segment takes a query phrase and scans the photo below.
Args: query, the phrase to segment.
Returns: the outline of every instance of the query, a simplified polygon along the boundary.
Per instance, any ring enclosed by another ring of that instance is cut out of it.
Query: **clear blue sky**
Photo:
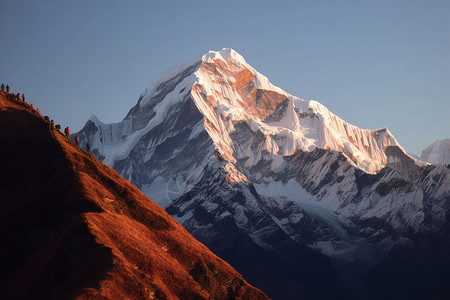
[[[329,1],[106,1],[0,0],[0,82],[10,83],[12,91],[25,93],[30,102],[63,126],[69,125],[73,132],[80,129],[92,113],[105,122],[119,122],[137,101],[140,94],[156,75],[178,64],[200,56],[207,51],[230,47],[243,55],[250,64],[284,90],[298,97],[317,100],[348,122],[363,128],[377,128],[387,126],[408,152],[417,154],[436,139],[450,138],[450,1],[379,0]]]

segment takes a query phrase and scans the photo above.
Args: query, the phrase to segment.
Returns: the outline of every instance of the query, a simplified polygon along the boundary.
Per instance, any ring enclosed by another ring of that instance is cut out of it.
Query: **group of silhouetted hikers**
[[[6,96],[9,100],[18,102],[24,104],[26,104],[25,100],[25,96],[24,94],[20,95],[20,93],[14,94],[15,93],[10,93],[10,88],[8,83],[6,86],[2,83],[1,86],[1,90]],[[31,103],[31,108],[33,108],[33,106]]]
[[[5,94],[7,99],[11,101],[14,101],[27,107],[28,108],[30,108],[33,113],[37,113],[40,117],[40,110],[38,109],[34,109],[34,108],[33,104],[29,104],[25,102],[25,96],[23,93],[20,97],[20,93],[14,94],[15,93],[10,93],[10,88],[9,84],[6,84],[6,87],[2,82],[1,87],[1,91]],[[59,124],[55,125],[53,120],[50,120],[48,116],[44,116],[44,120],[49,124],[49,129],[51,130],[55,129],[59,131],[61,128]],[[70,130],[68,126],[67,126],[64,130],[64,134],[69,140]],[[79,136],[75,134],[75,142],[78,147],[79,145]],[[90,143],[86,143],[86,150],[89,154],[90,152]]]

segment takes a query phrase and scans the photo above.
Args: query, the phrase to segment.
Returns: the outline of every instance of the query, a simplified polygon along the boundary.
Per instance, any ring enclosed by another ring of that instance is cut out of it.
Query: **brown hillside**
[[[217,257],[187,232],[162,209],[109,167],[97,161],[95,157],[78,148],[74,143],[49,126],[42,116],[35,114],[27,105],[8,100],[0,91],[0,233],[2,241],[0,249],[0,299],[21,298],[97,298],[120,299],[267,299],[263,293],[250,285],[229,265]]]

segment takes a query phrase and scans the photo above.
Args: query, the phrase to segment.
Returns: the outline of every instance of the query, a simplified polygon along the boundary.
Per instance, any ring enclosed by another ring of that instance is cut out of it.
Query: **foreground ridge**
[[[30,112],[20,104],[6,100],[4,93],[0,93],[0,137],[2,144],[0,155],[6,159],[0,167],[1,234],[5,242],[2,247],[0,283],[2,298],[83,298],[98,297],[102,298],[165,299],[223,299],[227,298],[258,299],[268,299],[263,293],[250,285],[233,268],[217,257],[188,233],[162,209],[151,201],[136,188],[90,154],[82,150],[57,130],[53,129],[42,116]]]

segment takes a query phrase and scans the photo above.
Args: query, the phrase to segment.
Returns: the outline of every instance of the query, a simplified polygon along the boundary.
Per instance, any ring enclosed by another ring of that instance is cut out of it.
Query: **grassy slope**
[[[0,93],[0,189],[0,233],[5,242],[0,254],[2,268],[0,272],[1,296],[18,298],[70,298],[105,297],[110,298],[205,299],[209,298],[220,299],[230,298],[261,299],[267,298],[262,292],[249,285],[232,267],[217,257],[188,233],[161,208],[141,193],[138,189],[122,178],[112,169],[98,161],[55,130],[50,130],[47,122],[24,105],[9,101]]]

